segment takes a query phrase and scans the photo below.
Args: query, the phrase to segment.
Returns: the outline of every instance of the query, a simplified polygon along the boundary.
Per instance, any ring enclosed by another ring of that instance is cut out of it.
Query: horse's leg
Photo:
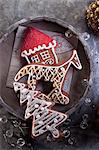
[[[51,99],[52,99],[53,102],[63,104],[65,105],[68,104],[69,101],[69,97],[62,94],[61,90],[57,88],[55,88],[49,93],[48,97]]]
[[[36,79],[32,76],[34,75],[29,75],[28,80],[27,82],[28,86],[29,89],[34,91],[36,88]]]

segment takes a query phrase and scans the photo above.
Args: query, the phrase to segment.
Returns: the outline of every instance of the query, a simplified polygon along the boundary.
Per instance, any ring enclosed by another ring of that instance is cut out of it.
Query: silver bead
[[[19,138],[17,141],[17,145],[21,147],[23,147],[25,144],[25,140],[23,138]]]
[[[7,137],[11,138],[13,135],[13,130],[11,129],[9,130],[7,130],[6,133],[6,137]]]

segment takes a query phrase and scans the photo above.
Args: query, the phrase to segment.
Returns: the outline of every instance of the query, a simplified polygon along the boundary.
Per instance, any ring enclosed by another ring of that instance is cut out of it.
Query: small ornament
[[[6,131],[6,136],[10,138],[13,136],[13,129],[10,129]]]
[[[17,82],[22,78],[27,75],[28,75],[28,82],[27,80],[28,89],[35,91],[36,89],[36,85],[38,80],[44,79],[44,81],[48,81],[53,83],[53,85],[54,89],[47,95],[51,101],[56,102],[54,103],[68,104],[69,102],[69,96],[67,92],[62,92],[62,89],[66,75],[71,65],[75,66],[78,69],[82,69],[82,67],[76,50],[73,50],[73,52],[69,60],[64,63],[60,65],[56,65],[52,66],[40,64],[31,64],[24,67],[20,69],[20,70],[16,75],[14,80]],[[24,86],[22,87],[26,86],[24,84],[20,86]],[[19,88],[15,86],[14,89]]]
[[[4,124],[8,122],[7,117],[5,116],[1,117],[0,118],[0,122],[4,123]]]
[[[88,8],[86,12],[86,18],[88,26],[91,27],[91,28],[94,32],[95,33],[99,35],[99,0],[95,0],[97,1],[91,3]]]
[[[17,141],[17,146],[22,147],[25,145],[25,140],[23,138],[19,138]]]
[[[48,65],[56,64],[58,63],[58,59],[56,53],[55,54],[55,49],[58,43],[53,39],[46,34],[42,32],[37,29],[32,27],[28,27],[25,32],[24,37],[25,37],[21,48],[21,56],[26,58],[25,59],[27,60],[28,64],[34,63],[45,64],[50,64]]]

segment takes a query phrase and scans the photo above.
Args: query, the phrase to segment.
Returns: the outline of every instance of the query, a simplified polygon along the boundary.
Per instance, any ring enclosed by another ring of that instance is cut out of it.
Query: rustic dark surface
[[[31,16],[33,18],[38,16],[42,16],[47,15],[45,16],[57,18],[67,22],[69,24],[73,25],[79,33],[89,32],[85,23],[85,20],[84,15],[86,7],[92,0],[85,0],[87,1],[79,0],[49,0],[51,1],[45,0],[28,0],[30,1],[24,0],[9,0],[11,1],[5,0],[0,0],[0,36],[1,36],[5,33],[7,28],[14,23],[19,20],[23,18],[27,18]],[[57,142],[51,145],[51,143],[44,143],[41,141],[36,142],[34,149],[37,150],[47,150],[45,149],[52,150],[50,149],[57,150],[85,150],[98,150],[99,148],[99,135],[90,130],[91,131],[84,131],[84,134],[83,131],[80,135],[77,133],[75,133],[75,137],[77,134],[80,138],[77,138],[77,144],[73,146],[70,145],[66,146],[66,144],[61,143],[57,143]],[[93,82],[92,97],[96,103],[98,101],[99,91],[99,82],[97,82],[99,78],[99,71],[97,71],[99,68],[99,64],[96,62],[99,62],[98,58],[99,54],[99,38],[97,37],[93,37],[93,43],[87,43],[91,49],[94,63],[93,61],[94,76]],[[17,150],[20,148],[9,148],[3,137],[2,128],[1,129],[2,126],[6,127],[2,124],[0,124],[0,150],[6,150],[10,149]],[[2,107],[0,110],[0,116],[4,115],[9,116],[9,115]]]
[[[55,18],[61,19],[67,22],[75,27],[77,27],[77,30],[81,31],[85,31],[86,30],[86,26],[84,22],[84,16],[85,10],[87,6],[92,0],[88,0],[84,1],[80,0],[49,0],[51,1],[45,0],[28,0],[30,1],[24,0],[9,0],[11,1],[5,0],[0,0],[0,31],[1,35],[5,32],[8,27],[17,21],[23,18],[33,17],[42,16],[54,17]],[[82,27],[83,25],[83,29]]]

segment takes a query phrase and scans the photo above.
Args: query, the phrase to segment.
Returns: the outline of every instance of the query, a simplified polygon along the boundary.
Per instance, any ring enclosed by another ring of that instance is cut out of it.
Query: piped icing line
[[[55,103],[67,104],[69,101],[69,99],[68,94],[64,93],[62,93],[62,86],[64,82],[66,75],[71,65],[72,65],[77,69],[81,70],[82,69],[82,65],[81,64],[76,50],[73,50],[73,52],[71,56],[68,61],[67,61],[60,65],[55,65],[49,66],[51,65],[38,64],[34,64],[28,65],[22,68],[21,69],[16,75],[14,79],[16,83],[21,78],[26,75],[28,75],[28,79],[27,83],[30,89],[35,90],[36,86],[36,81],[40,80],[42,77],[44,80],[45,81],[49,81],[53,83],[53,87],[54,87],[53,91],[49,93],[49,97],[54,100]]]
[[[44,49],[48,49],[56,47],[56,41],[54,39],[51,44],[51,41],[48,46],[44,45],[46,44],[38,45],[38,47],[36,47],[33,49],[26,50],[22,51],[21,55],[22,57],[29,56],[36,53],[37,52]],[[54,53],[55,55],[55,52]]]

